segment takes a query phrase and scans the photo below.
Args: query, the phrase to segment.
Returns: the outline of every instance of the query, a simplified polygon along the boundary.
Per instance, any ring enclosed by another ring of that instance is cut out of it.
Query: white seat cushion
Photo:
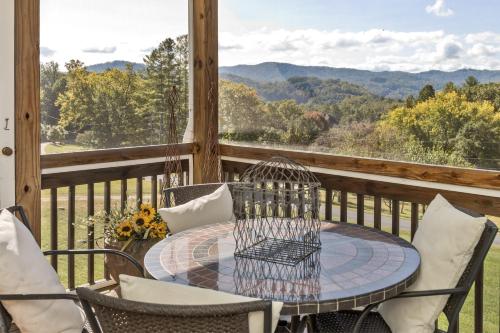
[[[215,223],[231,221],[233,214],[233,201],[227,184],[224,184],[212,193],[190,201],[184,204],[169,208],[160,208],[159,212],[163,220],[166,221],[169,229],[172,233],[177,233],[187,229]]]
[[[259,299],[236,295],[214,290],[188,286],[172,283],[146,279],[124,275],[120,275],[120,284],[122,296],[125,299],[142,302],[161,304],[186,305],[206,305],[236,303],[254,301]],[[253,312],[249,314],[249,333],[260,333],[264,332],[264,315],[262,311],[257,312]],[[283,304],[282,302],[272,302],[272,321],[274,329],[276,328]]]
[[[38,245],[28,229],[12,214],[4,208],[0,216],[0,294],[39,294],[66,293],[65,289],[61,284],[56,273],[43,255]],[[13,320],[23,333],[81,333],[84,325],[84,320],[76,304],[70,300],[48,300],[40,301],[3,301],[3,305],[10,314]]]
[[[484,229],[487,219],[483,217],[475,218],[456,209],[444,198],[438,194],[428,207],[414,237],[413,244],[420,254],[421,258],[421,263],[419,275],[415,283],[407,291],[416,291],[455,288],[466,267],[471,259],[474,249],[478,242]],[[444,308],[449,296],[433,296],[416,298],[398,299],[386,302],[379,307],[379,311],[393,333],[434,333],[434,323]]]

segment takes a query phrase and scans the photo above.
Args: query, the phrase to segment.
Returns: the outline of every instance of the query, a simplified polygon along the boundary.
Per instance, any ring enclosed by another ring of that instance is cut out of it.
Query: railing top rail
[[[299,162],[305,165],[323,168],[364,173],[433,182],[440,183],[475,187],[496,190],[500,189],[500,171],[465,168],[432,165],[406,162],[392,161],[380,159],[353,157],[304,151],[258,147],[254,147],[235,145],[221,144],[221,155],[230,157],[251,159],[258,160],[265,160],[272,156],[281,155]]]
[[[492,196],[491,190],[480,189],[476,192],[487,192],[485,194],[468,192],[455,189],[464,186],[444,186],[440,188],[436,186],[432,187],[422,184],[414,184],[389,182],[383,179],[389,177],[380,177],[380,180],[357,177],[341,174],[320,171],[313,167],[313,171],[321,182],[323,187],[328,189],[349,192],[363,195],[378,196],[399,201],[412,202],[423,204],[429,204],[438,193],[446,197],[446,199],[453,203],[475,211],[482,214],[500,216],[500,197],[496,196]],[[225,171],[241,174],[253,162],[249,161],[228,159],[223,157],[223,167]]]
[[[41,155],[41,168],[44,169],[66,167],[90,164],[113,162],[138,160],[159,157],[164,157],[166,150],[169,145],[156,145],[152,146],[147,146],[120,148],[103,149],[97,150],[78,152]],[[194,153],[195,145],[192,143],[183,143],[178,145],[180,155],[186,155]]]

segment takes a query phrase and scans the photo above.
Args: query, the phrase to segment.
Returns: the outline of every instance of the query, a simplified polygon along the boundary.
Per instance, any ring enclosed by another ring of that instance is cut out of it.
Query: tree
[[[418,100],[420,102],[426,101],[431,98],[434,98],[435,96],[435,90],[433,86],[429,84],[427,84],[420,90]]]
[[[468,87],[473,87],[478,85],[479,83],[479,81],[473,76],[469,76],[465,81],[465,86]]]
[[[174,39],[168,37],[158,45],[151,53],[143,59],[146,66],[146,79],[148,91],[148,115],[151,123],[155,124],[154,129],[155,136],[159,139],[157,143],[166,143],[168,137],[165,133],[169,129],[168,118],[168,108],[167,97],[173,86],[176,86],[179,93],[179,102],[177,106],[176,115],[178,133],[182,133],[186,127],[188,115],[188,61],[189,57],[188,52],[188,39],[186,35]]]
[[[41,119],[42,124],[55,125],[59,122],[59,115],[60,111],[56,104],[57,99],[60,94],[63,93],[66,88],[66,82],[64,74],[59,71],[59,65],[55,62],[49,62],[40,65],[40,97]]]
[[[445,154],[454,154],[476,165],[480,164],[485,165],[490,159],[500,158],[500,114],[495,112],[493,104],[488,101],[469,102],[465,96],[456,92],[437,94],[435,98],[431,98],[426,101],[418,103],[414,108],[399,107],[391,111],[383,122],[395,131],[399,131],[409,141],[415,141],[423,150],[434,151],[439,151]]]
[[[219,84],[219,130],[222,136],[229,139],[238,140],[257,140],[259,134],[263,129],[263,119],[264,115],[263,108],[264,105],[254,89],[242,84],[221,80]]]
[[[449,82],[444,86],[443,91],[444,93],[457,92],[458,90],[457,86],[452,82]]]
[[[61,118],[59,124],[66,130],[78,135],[79,141],[96,148],[104,148],[135,145],[149,143],[150,137],[148,123],[143,109],[146,102],[144,94],[144,80],[128,65],[126,70],[111,69],[101,73],[89,73],[81,62],[70,62],[67,66],[68,71],[67,78],[67,90],[58,99],[57,103],[61,109]]]
[[[406,99],[405,103],[407,108],[411,108],[415,106],[416,102],[416,101],[413,95],[409,95]]]

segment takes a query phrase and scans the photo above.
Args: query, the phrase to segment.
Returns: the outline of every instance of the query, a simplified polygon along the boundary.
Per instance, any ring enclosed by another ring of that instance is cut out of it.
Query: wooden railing
[[[427,204],[439,193],[446,197],[450,202],[483,214],[500,216],[500,172],[492,171],[456,168],[338,156],[326,154],[275,149],[221,145],[222,164],[226,181],[235,181],[249,165],[276,155],[286,156],[310,167],[322,184],[322,208],[320,217],[326,220],[349,222],[381,229],[403,237],[412,238]],[[113,203],[123,208],[128,196],[132,195],[139,202],[144,199],[144,183],[151,189],[149,199],[155,207],[159,204],[158,198],[159,188],[158,176],[163,174],[165,146],[159,146],[51,155],[42,156],[42,188],[50,193],[47,205],[42,202],[42,210],[49,209],[50,215],[47,222],[50,226],[45,247],[52,249],[63,247],[75,248],[77,240],[77,216],[92,216],[98,209],[111,210]],[[475,284],[474,309],[474,332],[483,332],[483,299],[484,277],[481,273]],[[196,149],[196,144],[181,144],[178,149],[183,156],[182,160],[183,178],[189,183],[190,166],[189,157]],[[93,284],[97,280],[95,268],[101,261],[90,255],[87,259],[87,273],[83,282]],[[75,281],[75,258],[69,258],[66,271],[68,288],[72,288],[83,281]],[[94,237],[101,232],[89,225],[86,234],[88,247],[96,246]],[[62,245],[58,237],[61,228],[67,230],[66,243]],[[62,205],[67,211],[64,219],[57,219]],[[85,212],[77,205],[78,199],[85,202]],[[135,180],[135,191],[129,189],[130,179]],[[53,266],[59,270],[57,259],[52,259]],[[67,199],[61,200],[61,192],[66,192]]]
[[[158,207],[165,164],[164,159],[166,146],[117,149],[47,155],[42,156],[42,231],[42,245],[45,249],[72,248],[84,246],[92,249],[96,244],[96,236],[102,235],[103,230],[94,230],[94,225],[83,223],[84,219],[95,214],[99,209],[109,213],[113,208],[124,210],[131,201],[138,205],[144,200],[144,184],[147,184],[149,195],[147,199],[156,209]],[[99,272],[103,270],[102,256],[99,256],[99,263],[92,254],[86,259],[87,273],[85,278],[76,279],[75,260],[80,260],[70,255],[66,261],[51,257],[51,264],[64,278],[68,288],[72,289],[79,284],[86,283],[90,284],[107,277],[106,273],[96,277],[96,266]],[[190,163],[189,158],[193,150],[193,144],[181,144],[178,150],[181,155],[182,175],[176,175],[187,185],[190,181]],[[59,210],[66,210],[65,216],[60,216]],[[60,262],[65,266],[65,272],[61,271]],[[134,185],[135,189],[130,188],[130,182]],[[65,230],[67,234],[61,234],[61,230]],[[96,187],[100,189],[96,195]],[[49,215],[43,212],[50,211]]]
[[[500,216],[500,172],[493,171],[457,168],[387,161],[383,160],[355,158],[318,153],[227,145],[221,145],[222,162],[225,180],[234,182],[252,164],[278,155],[287,157],[310,167],[323,186],[322,218],[329,221],[351,222],[384,230],[396,235],[412,239],[418,227],[419,221],[426,207],[438,193],[454,204],[484,214]],[[474,333],[483,332],[484,301],[483,297],[484,281],[484,267],[476,280],[474,289]],[[337,215],[334,214],[334,208],[338,208]],[[369,216],[371,223],[366,223]],[[402,212],[406,212],[402,220]]]

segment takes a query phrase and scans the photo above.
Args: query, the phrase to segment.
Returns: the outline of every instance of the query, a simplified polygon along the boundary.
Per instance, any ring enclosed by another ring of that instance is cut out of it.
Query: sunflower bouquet
[[[168,232],[167,222],[163,221],[160,215],[150,203],[142,203],[139,208],[135,209],[128,207],[123,211],[115,209],[108,213],[104,212],[99,213],[89,218],[89,223],[94,224],[104,224],[104,240],[106,244],[115,243],[123,243],[121,250],[125,250],[134,240],[157,240],[164,239]]]

